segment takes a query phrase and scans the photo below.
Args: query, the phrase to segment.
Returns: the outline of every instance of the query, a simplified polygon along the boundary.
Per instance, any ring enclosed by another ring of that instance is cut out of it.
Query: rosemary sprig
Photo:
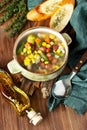
[[[0,18],[0,24],[3,24],[1,23],[8,21],[6,20],[10,19],[13,14],[14,13],[18,12],[16,3],[20,0],[13,0],[13,2],[8,5],[4,10],[5,11],[6,11],[4,15]]]
[[[4,12],[5,10],[5,8],[3,8],[0,10],[0,14]]]
[[[10,37],[14,36],[14,35],[19,33],[26,23],[28,21],[25,19],[23,19],[22,23],[18,22],[17,24],[14,24],[12,31],[9,35]]]
[[[12,35],[18,34],[18,31],[19,33],[25,24],[26,24],[27,20],[25,16],[26,16],[26,8],[22,8],[24,9],[20,11],[20,17],[14,21],[11,27],[12,27],[12,31],[9,36],[14,36]]]
[[[10,30],[13,26],[18,18],[21,16],[21,12],[18,12],[18,13],[14,15],[12,19],[10,24],[4,29],[6,32]]]
[[[27,7],[26,2],[25,0],[19,0],[21,1],[17,0],[12,0],[10,4],[9,5],[4,8],[6,9],[3,9],[5,12],[1,18],[0,16],[0,24],[2,24],[7,21],[7,20],[11,18],[11,21],[9,25],[7,25],[7,28],[6,26],[5,31],[10,31],[9,37],[10,36],[14,36],[14,35],[19,33],[22,28],[23,28],[27,21],[26,16],[27,11],[28,11]]]
[[[9,2],[11,1],[9,0],[5,0],[1,2],[0,3],[0,8],[1,8]]]

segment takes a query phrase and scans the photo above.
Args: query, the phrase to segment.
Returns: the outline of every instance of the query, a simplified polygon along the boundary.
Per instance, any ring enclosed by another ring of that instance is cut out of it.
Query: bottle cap
[[[31,122],[34,126],[35,125],[39,124],[42,120],[43,118],[40,113],[37,113],[33,110],[29,110],[31,111],[26,110],[27,114],[27,116],[30,120],[30,124]]]

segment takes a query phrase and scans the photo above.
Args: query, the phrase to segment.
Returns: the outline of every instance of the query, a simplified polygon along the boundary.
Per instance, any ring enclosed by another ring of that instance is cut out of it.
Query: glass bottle
[[[36,113],[32,107],[31,108],[30,100],[26,93],[24,91],[19,88],[15,86],[10,76],[6,71],[0,70],[0,90],[2,94],[5,98],[6,99],[8,99],[6,100],[10,102],[10,103],[16,110],[19,115],[24,115],[25,113],[30,120],[30,124],[31,123],[34,125],[36,125],[41,122],[43,118],[42,117],[40,113]]]

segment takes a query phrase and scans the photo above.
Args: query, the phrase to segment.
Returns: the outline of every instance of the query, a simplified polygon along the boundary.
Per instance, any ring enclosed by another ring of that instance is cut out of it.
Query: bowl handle
[[[70,43],[71,45],[72,40],[70,36],[66,33],[62,33],[62,35],[66,41],[68,46]]]
[[[20,73],[20,68],[14,59],[8,63],[7,66],[7,67],[11,74],[12,73],[13,74]]]

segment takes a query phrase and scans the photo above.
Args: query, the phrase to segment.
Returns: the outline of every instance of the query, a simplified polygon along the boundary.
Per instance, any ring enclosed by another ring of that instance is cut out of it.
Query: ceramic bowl
[[[9,70],[12,74],[20,73],[25,77],[30,80],[37,81],[47,81],[55,78],[61,74],[61,73],[64,69],[66,65],[68,57],[68,47],[67,42],[61,33],[58,32],[54,30],[47,27],[37,27],[33,28],[30,28],[21,33],[16,40],[14,45],[13,52],[13,60],[8,63],[7,66]],[[29,34],[33,34],[34,33],[49,33],[54,35],[60,39],[63,43],[65,48],[65,53],[66,51],[65,55],[64,62],[62,66],[56,71],[48,74],[42,74],[31,72],[30,71],[26,69],[21,65],[20,64],[17,59],[17,50],[21,43],[27,38]]]

